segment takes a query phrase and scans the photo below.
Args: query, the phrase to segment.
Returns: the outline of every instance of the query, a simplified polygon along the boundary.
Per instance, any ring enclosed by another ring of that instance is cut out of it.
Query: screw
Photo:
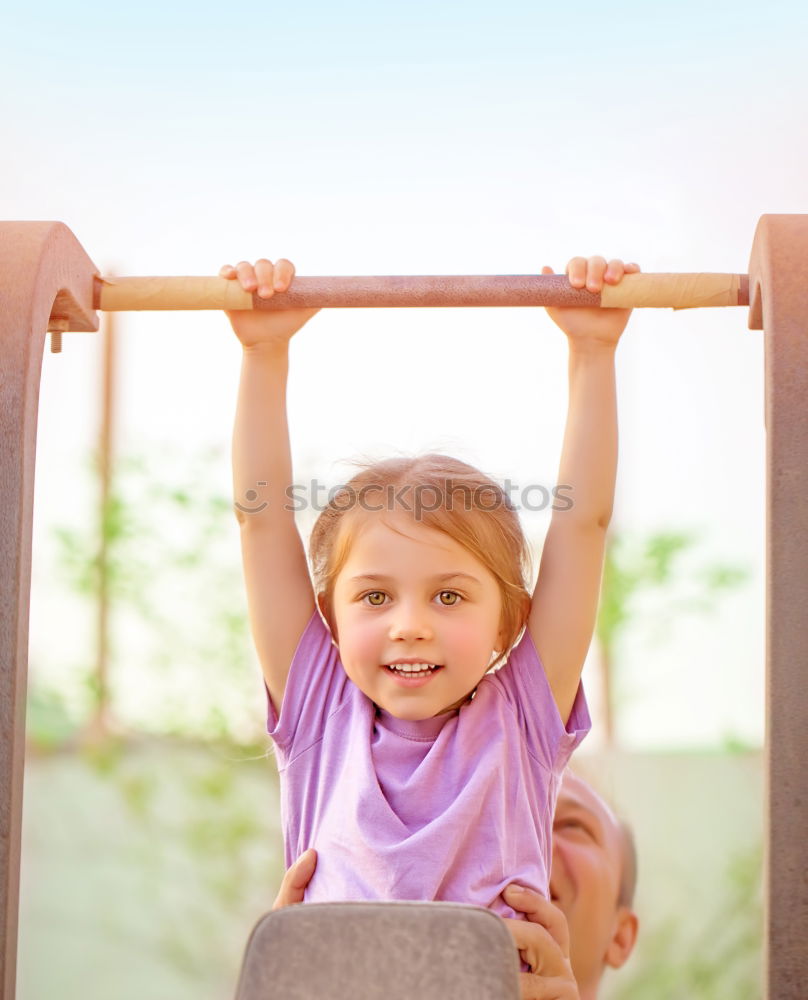
[[[48,330],[51,334],[50,347],[51,353],[61,353],[62,349],[62,333],[68,330],[69,324],[69,319],[62,317],[52,317],[49,322]]]

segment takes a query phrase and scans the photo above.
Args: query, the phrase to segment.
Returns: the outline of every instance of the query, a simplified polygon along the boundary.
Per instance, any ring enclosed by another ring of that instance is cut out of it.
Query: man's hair
[[[632,828],[624,821],[618,820],[621,837],[621,853],[622,857],[621,874],[618,899],[618,905],[631,908],[633,905],[637,880],[637,856],[635,839]]]

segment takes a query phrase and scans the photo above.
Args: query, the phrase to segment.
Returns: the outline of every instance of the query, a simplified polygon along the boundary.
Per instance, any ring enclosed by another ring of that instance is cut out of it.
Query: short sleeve
[[[338,651],[332,642],[331,634],[315,609],[302,635],[292,659],[279,716],[276,712],[265,686],[268,710],[267,730],[276,746],[279,766],[283,766],[323,737],[326,720],[342,705],[349,681],[340,660]]]
[[[560,716],[543,666],[528,629],[526,627],[522,637],[512,650],[505,664],[492,675],[492,679],[514,711],[525,734],[528,748],[535,758],[551,772],[560,773],[577,747],[591,728],[591,721],[582,684],[580,683],[566,727]]]

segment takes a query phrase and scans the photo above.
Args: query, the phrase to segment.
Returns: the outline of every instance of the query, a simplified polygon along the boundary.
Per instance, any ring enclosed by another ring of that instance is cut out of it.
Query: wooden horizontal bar
[[[605,286],[600,295],[573,288],[564,275],[452,276],[295,277],[288,290],[266,300],[243,290],[238,281],[219,277],[121,277],[96,279],[96,308],[107,311],[174,310],[228,310],[318,308],[439,307],[489,307],[574,306],[686,308],[748,305],[748,277],[736,274],[641,274],[626,274],[618,286]]]

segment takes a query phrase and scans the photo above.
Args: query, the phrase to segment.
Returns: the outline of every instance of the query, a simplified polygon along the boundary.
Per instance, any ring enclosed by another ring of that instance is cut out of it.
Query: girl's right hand
[[[245,349],[262,347],[286,349],[291,338],[319,309],[269,310],[248,310],[226,311],[227,316],[235,332]],[[258,294],[261,299],[270,299],[276,292],[283,293],[288,288],[295,272],[294,265],[286,259],[280,259],[274,264],[266,259],[259,259],[254,266],[244,260],[235,267],[226,264],[220,269],[219,276],[231,280],[238,280],[245,291]]]

